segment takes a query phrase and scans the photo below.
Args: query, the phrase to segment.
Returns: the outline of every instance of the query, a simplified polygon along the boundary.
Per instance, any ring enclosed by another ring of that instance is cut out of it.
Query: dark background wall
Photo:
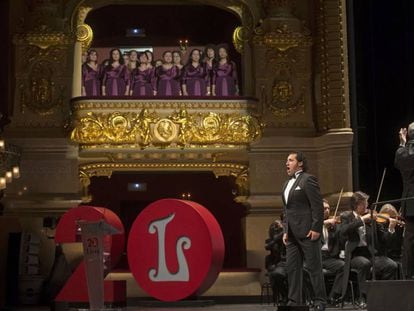
[[[367,192],[375,201],[384,167],[387,171],[380,200],[392,199],[400,196],[402,187],[399,173],[393,166],[394,153],[399,143],[398,134],[400,127],[406,127],[408,123],[414,121],[413,85],[414,29],[414,21],[413,16],[414,2],[407,0],[388,1],[384,0],[348,0],[348,13],[352,27],[352,13],[354,26],[349,33],[352,45],[352,32],[354,36],[355,46],[350,45],[351,64],[353,51],[355,55],[355,75],[350,77],[351,85],[354,84],[352,105],[353,115],[353,127],[356,134],[356,142],[355,147],[358,163],[355,188]]]

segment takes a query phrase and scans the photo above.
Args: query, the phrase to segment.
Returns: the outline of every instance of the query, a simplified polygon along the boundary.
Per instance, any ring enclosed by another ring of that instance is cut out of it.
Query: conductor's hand
[[[308,234],[307,235],[308,238],[311,238],[309,239],[313,241],[317,240],[320,236],[320,233],[319,233],[315,231],[310,230]]]
[[[282,239],[282,240],[285,246],[286,244],[287,246],[288,240],[288,234],[286,233],[284,233]]]
[[[399,134],[400,144],[405,146],[407,138],[407,128],[401,128],[399,132]]]

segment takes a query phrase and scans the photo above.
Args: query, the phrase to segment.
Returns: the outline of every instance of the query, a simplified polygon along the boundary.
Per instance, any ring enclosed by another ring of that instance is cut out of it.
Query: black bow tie
[[[290,179],[296,179],[296,175],[294,173],[291,177],[290,175]]]

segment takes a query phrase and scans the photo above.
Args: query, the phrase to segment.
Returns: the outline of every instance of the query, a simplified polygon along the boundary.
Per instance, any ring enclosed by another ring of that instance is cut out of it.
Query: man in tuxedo
[[[307,163],[305,157],[302,152],[293,152],[288,155],[286,165],[287,173],[290,178],[284,185],[282,195],[284,207],[284,228],[283,241],[286,246],[287,258],[287,266],[289,290],[288,292],[289,306],[302,305],[302,297],[303,263],[305,261],[314,294],[315,310],[325,310],[326,302],[326,293],[322,271],[321,248],[321,243],[320,239],[322,231],[324,216],[323,202],[318,183],[316,177],[307,173]]]
[[[408,128],[401,128],[399,134],[400,144],[395,154],[395,158],[394,162],[395,166],[401,173],[403,185],[403,189],[402,198],[414,197],[414,122],[412,122]],[[414,200],[410,200],[401,203],[401,213],[405,221],[405,229],[403,245],[403,258],[402,260],[404,273],[406,278],[410,279],[414,277]]]

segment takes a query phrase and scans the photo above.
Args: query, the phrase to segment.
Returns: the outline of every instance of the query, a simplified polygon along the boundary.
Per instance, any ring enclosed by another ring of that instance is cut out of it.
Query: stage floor
[[[122,311],[163,311],[167,310],[178,311],[193,311],[197,310],[204,311],[276,311],[278,308],[272,305],[262,304],[216,304],[216,305],[205,307],[181,307],[177,308],[163,307],[153,307],[131,306],[126,307],[128,308],[116,309]],[[18,311],[46,311],[51,310],[47,307],[38,307],[28,307],[14,308],[9,310]],[[329,307],[325,310],[346,310],[351,311],[362,310],[351,305],[345,305],[343,309],[336,307]],[[70,309],[74,311],[74,309]]]

